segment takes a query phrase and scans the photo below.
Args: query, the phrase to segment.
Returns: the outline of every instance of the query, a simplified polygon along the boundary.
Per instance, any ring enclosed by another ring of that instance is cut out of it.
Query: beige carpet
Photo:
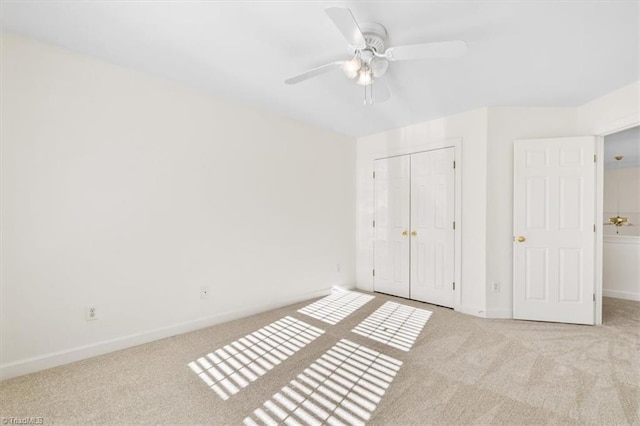
[[[374,412],[369,424],[390,425],[415,424],[479,425],[570,424],[619,425],[640,424],[640,303],[604,298],[604,325],[599,327],[503,320],[485,320],[457,313],[447,309],[377,294],[374,299],[336,325],[330,325],[297,312],[306,302],[217,326],[14,379],[0,383],[0,417],[42,417],[45,424],[241,424],[243,420],[342,338],[402,361],[402,366]],[[224,402],[188,367],[188,363],[287,315],[327,331],[270,371]],[[407,352],[387,346],[350,331],[387,300],[428,310],[433,312],[412,349]]]

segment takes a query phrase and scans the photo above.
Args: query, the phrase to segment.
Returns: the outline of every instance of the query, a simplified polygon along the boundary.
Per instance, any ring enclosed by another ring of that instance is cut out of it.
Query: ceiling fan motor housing
[[[378,53],[384,53],[385,46],[385,42],[388,36],[388,34],[384,26],[378,23],[372,22],[366,22],[364,23],[360,23],[359,26],[361,30],[368,48],[372,49]]]

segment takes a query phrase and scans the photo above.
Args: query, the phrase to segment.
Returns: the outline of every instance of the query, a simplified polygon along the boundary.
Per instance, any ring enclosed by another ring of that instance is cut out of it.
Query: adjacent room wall
[[[640,301],[640,268],[639,264],[640,254],[640,237],[636,236],[629,236],[605,235],[603,246],[603,296]]]
[[[624,226],[620,227],[608,226],[603,226],[603,295],[607,296],[640,301],[640,168],[632,167],[619,169],[619,186],[618,182],[618,172],[617,168],[604,170],[604,219],[606,223],[609,217],[619,215],[627,217],[632,226]]]
[[[354,285],[355,139],[248,108],[226,103],[174,83],[6,33],[2,39],[2,254],[1,373],[4,378],[182,332],[327,293],[331,285]],[[95,304],[99,320],[85,321],[85,308]],[[209,299],[200,299],[201,287],[209,287]]]

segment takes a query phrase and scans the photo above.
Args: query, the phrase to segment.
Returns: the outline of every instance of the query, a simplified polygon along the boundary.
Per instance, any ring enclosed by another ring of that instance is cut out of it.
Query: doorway
[[[603,142],[603,191],[602,214],[603,218],[602,257],[602,296],[609,299],[603,303],[603,323],[607,318],[607,310],[616,305],[615,299],[622,299],[640,301],[640,243],[640,125],[621,131],[606,135]]]

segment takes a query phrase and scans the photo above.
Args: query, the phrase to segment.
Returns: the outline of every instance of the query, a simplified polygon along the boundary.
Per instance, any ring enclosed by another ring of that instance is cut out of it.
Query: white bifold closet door
[[[454,148],[448,148],[377,160],[375,166],[375,228],[374,251],[374,290],[380,292],[450,307],[454,306],[454,167]]]
[[[409,231],[410,207],[410,156],[406,155],[375,161],[375,219],[374,226],[375,230],[374,249],[374,290],[380,292],[402,297],[409,298],[410,256]]]
[[[448,307],[454,307],[454,171],[453,167],[454,155],[453,148],[426,152],[411,155],[411,225],[410,298]]]

